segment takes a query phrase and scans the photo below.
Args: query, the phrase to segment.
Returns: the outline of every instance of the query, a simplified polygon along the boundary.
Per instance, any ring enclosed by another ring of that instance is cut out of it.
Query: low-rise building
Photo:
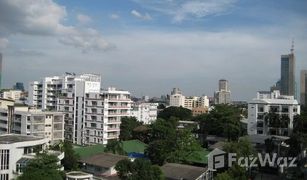
[[[248,134],[251,135],[257,134],[270,135],[274,135],[287,136],[291,135],[293,128],[293,120],[295,115],[300,114],[300,106],[293,96],[282,96],[279,91],[267,92],[257,92],[257,98],[256,98],[249,102],[248,107]],[[276,122],[270,121],[269,113],[274,113],[276,116]]]
[[[159,103],[135,103],[137,104],[133,104],[132,107],[131,116],[136,117],[138,121],[142,122],[145,124],[150,124],[156,120],[157,119],[157,115],[158,109],[157,110],[158,104]]]
[[[93,174],[95,176],[100,177],[104,177],[113,176],[117,175],[117,171],[115,170],[115,166],[119,161],[124,159],[128,159],[128,157],[126,156],[119,155],[108,153],[101,153],[88,157],[84,158],[78,161],[82,164],[81,169],[82,171]]]
[[[188,165],[172,163],[165,163],[161,168],[161,169],[166,180],[211,180],[213,179],[213,175],[212,171],[208,170],[208,168],[199,167]]]
[[[30,160],[35,158],[36,153],[43,151],[43,150],[58,157],[59,161],[58,164],[60,164],[60,160],[64,158],[64,153],[56,151],[48,151],[46,148],[49,140],[45,138],[41,138],[33,136],[29,136],[12,134],[7,134],[5,135],[0,135],[0,179],[5,180],[16,179],[22,172],[22,170],[27,164]]]
[[[15,101],[21,99],[23,96],[23,92],[21,90],[17,90],[7,89],[9,90],[5,90],[1,93],[1,97],[4,99],[10,99]]]
[[[30,135],[45,138],[47,138],[49,143],[53,144],[64,140],[64,114],[60,112],[42,111],[43,110],[32,109],[26,105],[22,104],[17,104],[12,100],[0,99],[0,134],[7,134],[12,133],[24,135]]]

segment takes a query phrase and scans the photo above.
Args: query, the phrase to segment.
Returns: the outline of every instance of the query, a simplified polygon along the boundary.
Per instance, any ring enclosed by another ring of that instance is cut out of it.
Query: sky
[[[66,72],[85,73],[94,73],[102,75],[102,87],[112,86],[130,91],[134,96],[159,96],[163,94],[169,94],[173,87],[179,87],[186,96],[213,95],[218,88],[218,79],[228,79],[233,100],[249,100],[256,96],[256,92],[260,90],[267,90],[280,78],[280,55],[290,53],[291,43],[293,39],[296,58],[297,83],[299,80],[299,71],[307,68],[307,1],[301,0],[178,0],[67,0],[0,0],[0,51],[3,55],[2,87],[12,87],[15,82],[23,82],[27,88],[29,81],[38,80],[46,76],[62,75]]]

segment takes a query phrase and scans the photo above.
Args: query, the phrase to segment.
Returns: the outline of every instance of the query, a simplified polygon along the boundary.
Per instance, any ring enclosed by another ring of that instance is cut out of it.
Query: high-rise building
[[[13,89],[17,90],[24,91],[24,84],[21,82],[16,82],[16,83],[13,87]]]
[[[262,91],[257,93],[257,97],[248,103],[248,134],[251,135],[257,134],[268,135],[274,135],[287,136],[291,135],[293,128],[293,124],[294,116],[300,113],[300,106],[293,96],[288,96],[280,95],[280,93],[277,89],[277,91],[269,92]],[[271,112],[275,112],[277,116],[279,116],[280,120],[285,121],[281,123],[284,125],[278,128],[274,125],[274,122],[266,119],[267,115]]]
[[[0,89],[2,89],[2,55],[0,52]]]
[[[231,93],[229,89],[229,85],[227,80],[223,79],[219,80],[219,90],[215,92],[214,96],[214,100],[215,104],[229,104],[231,102],[231,98],[230,97]]]
[[[36,107],[36,108],[41,109],[56,110],[57,106],[57,101],[58,97],[60,97],[63,90],[75,91],[83,88],[86,93],[93,92],[100,92],[101,79],[101,75],[88,74],[76,75],[72,73],[66,73],[65,75],[61,76],[46,77],[39,81],[35,81],[30,83],[29,90],[29,104]]]
[[[301,81],[300,86],[300,99],[301,99],[300,101],[301,105],[305,106],[307,101],[307,95],[306,97],[307,93],[307,70],[302,70],[301,72],[300,83]]]
[[[292,96],[296,97],[295,84],[295,59],[293,46],[292,44],[291,52],[290,54],[281,56],[281,72],[280,87],[280,91],[281,95],[285,95]]]
[[[74,90],[64,90],[58,100],[58,106],[57,110],[65,113],[65,138],[76,144],[82,145],[99,144],[107,144],[108,140],[117,139],[119,138],[120,130],[121,118],[127,116],[131,116],[131,100],[130,93],[127,91],[118,90],[113,87],[97,92],[90,92],[86,91],[86,88],[79,87],[79,82]]]

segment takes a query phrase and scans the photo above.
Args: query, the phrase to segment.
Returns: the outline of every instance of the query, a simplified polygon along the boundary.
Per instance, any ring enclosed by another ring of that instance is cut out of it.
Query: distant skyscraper
[[[21,82],[16,82],[16,83],[13,87],[13,89],[18,90],[24,91],[24,84]]]
[[[287,55],[282,55],[281,58],[281,74],[280,87],[280,91],[282,95],[285,95],[296,96],[295,89],[295,60],[293,44],[292,43],[291,53]]]
[[[306,97],[307,91],[307,70],[302,70],[301,72],[301,76],[300,91],[301,89],[300,94],[300,98],[301,98],[300,102],[302,106],[303,104],[305,107],[307,100],[307,95]]]
[[[2,89],[2,55],[0,52],[0,89]]]
[[[228,91],[228,81],[224,79],[220,79],[222,80],[219,80],[219,91]]]
[[[229,89],[228,81],[224,79],[220,79],[222,80],[219,80],[219,91],[216,91],[214,95],[214,98],[215,104],[229,104],[231,100],[230,99],[230,95],[231,93]]]

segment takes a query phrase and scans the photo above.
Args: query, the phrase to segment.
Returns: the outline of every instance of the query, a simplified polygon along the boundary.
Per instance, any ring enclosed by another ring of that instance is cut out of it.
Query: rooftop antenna
[[[294,37],[292,40],[291,50],[290,48],[291,54],[295,53],[294,52]]]

